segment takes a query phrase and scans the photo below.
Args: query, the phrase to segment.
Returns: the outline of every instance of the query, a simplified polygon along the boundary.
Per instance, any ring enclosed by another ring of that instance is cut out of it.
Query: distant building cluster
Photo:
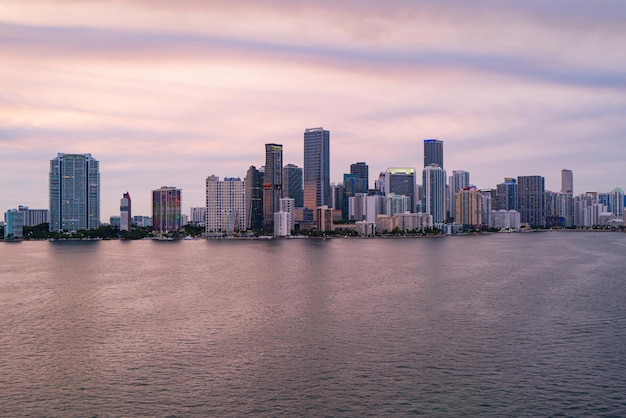
[[[181,213],[182,190],[168,186],[152,190],[152,217],[132,215],[131,195],[127,192],[122,194],[119,215],[110,217],[110,225],[129,232],[133,227],[151,227],[160,234],[178,231],[187,224],[202,228],[207,237],[253,233],[287,237],[297,230],[328,231],[342,229],[365,235],[400,231],[416,233],[435,228],[451,233],[479,229],[518,230],[522,228],[586,228],[623,225],[625,196],[620,187],[606,193],[588,192],[575,196],[572,170],[564,169],[561,173],[561,191],[555,192],[546,190],[544,177],[537,175],[507,177],[493,189],[478,189],[470,183],[470,172],[455,169],[449,177],[444,168],[444,142],[437,139],[424,139],[424,163],[421,174],[413,167],[391,167],[380,173],[372,188],[368,166],[365,162],[352,163],[340,184],[330,184],[330,132],[321,127],[304,130],[304,148],[303,167],[283,163],[283,144],[265,144],[265,165],[259,168],[250,165],[244,178],[220,178],[212,173],[205,180],[205,206],[191,208],[188,216]],[[26,205],[6,211],[4,217],[4,239],[23,237],[25,227],[48,223],[51,231],[72,232],[97,228],[100,224],[100,179],[99,162],[89,154],[59,154],[50,161],[49,184],[50,209],[29,209]]]

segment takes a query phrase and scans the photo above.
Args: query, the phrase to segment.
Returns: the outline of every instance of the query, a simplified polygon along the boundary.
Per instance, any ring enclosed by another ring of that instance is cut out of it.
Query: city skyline
[[[357,3],[303,2],[295,5],[277,0],[268,4],[182,1],[173,6],[165,2],[24,1],[3,5],[0,21],[0,74],[5,82],[0,100],[0,203],[5,211],[23,204],[36,209],[48,207],[48,162],[56,153],[93,154],[101,163],[101,222],[119,213],[119,198],[127,191],[133,198],[133,214],[150,215],[151,191],[167,183],[183,190],[183,212],[204,202],[206,176],[244,177],[249,166],[262,166],[264,143],[284,144],[283,163],[303,166],[302,129],[320,125],[332,132],[330,182],[340,183],[354,161],[367,162],[370,183],[389,167],[423,168],[422,140],[433,137],[445,141],[445,169],[471,172],[472,185],[493,188],[505,177],[545,176],[545,189],[560,191],[562,168],[575,173],[574,195],[590,190],[602,192],[625,186],[626,134],[626,60],[621,52],[626,45],[625,10],[621,3],[590,4],[582,1],[528,2],[413,2]]]

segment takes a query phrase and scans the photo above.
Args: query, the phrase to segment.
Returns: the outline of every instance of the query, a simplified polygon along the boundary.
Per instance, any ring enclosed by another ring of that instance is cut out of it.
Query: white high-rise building
[[[120,201],[120,223],[119,227],[120,231],[130,231],[132,226],[131,198],[129,193],[127,191],[123,196]]]
[[[445,222],[446,208],[445,208],[446,176],[446,171],[434,163],[424,168],[423,173],[423,212],[433,216],[433,221],[435,224]]]
[[[190,207],[190,223],[195,226],[206,227],[206,207]]]
[[[221,182],[217,176],[212,175],[206,178],[206,222],[205,231],[208,233],[225,232],[231,234],[237,231],[245,230],[246,226],[245,199],[245,183],[238,178],[226,178]]]

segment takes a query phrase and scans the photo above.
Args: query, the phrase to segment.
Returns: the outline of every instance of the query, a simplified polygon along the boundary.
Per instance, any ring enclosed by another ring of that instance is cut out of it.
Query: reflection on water
[[[420,414],[435,416],[571,415],[576,416],[620,415],[626,409],[623,347],[626,342],[626,289],[623,278],[626,238],[623,234],[546,232],[539,234],[511,234],[433,239],[341,239],[323,240],[131,242],[24,242],[19,245],[0,244],[3,266],[0,276],[0,386],[3,416],[257,415],[374,416]]]

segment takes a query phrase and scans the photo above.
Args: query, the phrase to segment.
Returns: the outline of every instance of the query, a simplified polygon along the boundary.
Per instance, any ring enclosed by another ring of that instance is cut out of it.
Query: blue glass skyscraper
[[[329,131],[320,127],[314,128],[306,129],[304,135],[304,207],[312,210],[324,205],[331,205],[330,168]]]
[[[49,184],[50,212],[50,231],[73,231],[94,229],[99,227],[100,209],[100,183],[99,162],[89,154],[73,154],[59,153],[57,157],[50,161]]]

